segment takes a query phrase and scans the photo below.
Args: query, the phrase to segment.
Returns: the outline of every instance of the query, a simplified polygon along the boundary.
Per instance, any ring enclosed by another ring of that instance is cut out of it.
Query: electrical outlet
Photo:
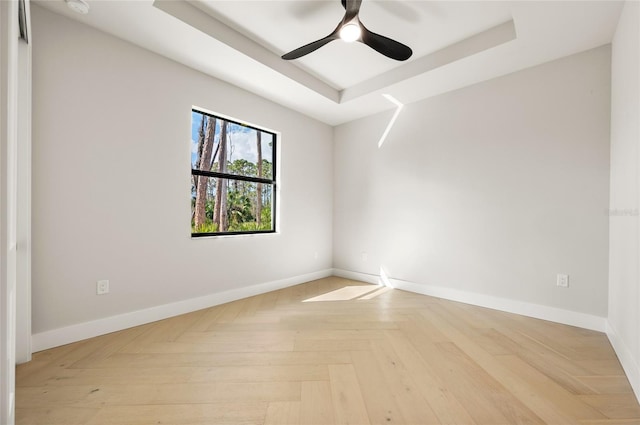
[[[96,294],[99,295],[103,295],[109,293],[109,280],[98,280],[96,286]]]
[[[368,256],[366,252],[362,252],[361,255],[362,261],[366,262],[368,258]]]
[[[556,283],[558,287],[568,288],[569,286],[569,275],[565,274],[557,274],[557,278]]]

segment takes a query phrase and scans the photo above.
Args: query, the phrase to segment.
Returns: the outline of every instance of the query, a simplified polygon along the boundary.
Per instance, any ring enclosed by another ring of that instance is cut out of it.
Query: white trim
[[[428,284],[420,284],[386,277],[387,286],[416,293],[445,299],[521,315],[602,332],[607,331],[606,318],[588,314],[537,304],[465,291],[446,287]],[[338,269],[334,269],[334,275],[341,277],[377,284],[383,284],[381,276]]]
[[[632,387],[639,403],[640,403],[640,366],[636,361],[629,347],[625,344],[623,339],[620,337],[610,321],[607,321],[606,326],[606,333],[610,342],[614,349]]]
[[[326,269],[320,271],[235,289],[171,303],[119,315],[113,316],[38,333],[32,336],[32,345],[35,352],[55,347],[144,324],[195,311],[241,299],[296,285],[321,278],[332,276],[332,269]]]
[[[32,45],[20,40],[18,44],[18,102],[17,135],[18,139],[17,154],[17,217],[16,288],[16,360],[18,364],[30,361],[32,352],[31,339],[32,313],[31,296],[32,244],[31,232],[32,206],[32,139],[31,135],[32,117]],[[26,0],[25,8],[27,27],[31,39],[30,2]]]
[[[13,425],[15,420],[16,308],[17,237],[18,155],[18,129],[20,124],[18,107],[19,101],[18,79],[19,73],[19,58],[18,1],[0,1],[0,422],[4,425]]]
[[[380,276],[376,275],[368,274],[340,269],[335,269],[334,267],[333,272],[333,276],[341,277],[344,278],[373,284],[380,285]]]

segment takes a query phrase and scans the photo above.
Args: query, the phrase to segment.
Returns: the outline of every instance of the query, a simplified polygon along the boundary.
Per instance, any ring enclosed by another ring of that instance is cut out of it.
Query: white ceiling
[[[241,0],[230,1],[196,0],[189,2],[170,0],[117,0],[87,0],[91,8],[88,15],[80,15],[67,8],[63,0],[48,0],[35,2],[49,9],[94,27],[330,124],[334,125],[396,107],[380,94],[388,93],[405,104],[513,72],[609,43],[613,36],[622,4],[617,1],[438,1],[363,0],[359,19],[371,30],[409,45],[415,53],[407,62],[399,62],[386,58],[363,44],[335,41],[296,61],[281,61],[280,55],[329,34],[341,20],[344,13],[340,0],[303,1]]]

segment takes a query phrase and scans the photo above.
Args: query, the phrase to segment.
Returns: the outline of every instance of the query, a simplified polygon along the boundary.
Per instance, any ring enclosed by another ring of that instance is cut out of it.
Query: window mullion
[[[207,171],[192,169],[192,175],[199,175],[209,177],[218,178],[222,178],[234,180],[238,180],[258,183],[269,184],[274,184],[276,180],[264,179],[254,177],[238,175],[223,173]]]

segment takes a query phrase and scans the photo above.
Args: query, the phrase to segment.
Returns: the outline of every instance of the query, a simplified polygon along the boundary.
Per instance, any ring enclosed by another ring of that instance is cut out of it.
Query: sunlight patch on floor
[[[386,292],[391,288],[382,287],[371,285],[365,285],[363,286],[348,286],[311,298],[305,300],[302,302],[314,302],[337,301],[345,301],[357,299],[366,300],[374,298]]]
[[[375,291],[358,298],[358,300],[367,300],[372,299],[389,291],[393,289],[390,287],[382,287]]]

